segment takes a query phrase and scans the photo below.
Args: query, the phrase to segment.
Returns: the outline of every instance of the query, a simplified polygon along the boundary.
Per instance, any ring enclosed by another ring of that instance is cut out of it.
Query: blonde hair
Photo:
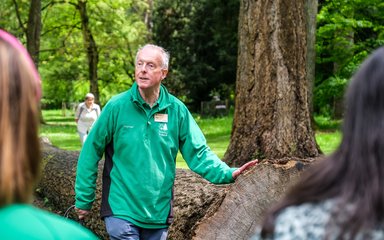
[[[34,188],[40,174],[40,145],[38,137],[39,116],[38,103],[38,91],[36,75],[36,70],[32,64],[30,57],[17,46],[5,37],[0,36],[0,207],[12,203],[26,203],[31,200]]]

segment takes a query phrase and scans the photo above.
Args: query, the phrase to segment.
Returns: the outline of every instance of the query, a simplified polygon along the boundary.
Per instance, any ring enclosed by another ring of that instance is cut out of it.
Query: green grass
[[[80,150],[81,146],[76,129],[76,124],[74,120],[74,114],[70,111],[63,112],[60,110],[43,110],[43,116],[46,124],[41,125],[40,134],[42,136],[48,137],[52,144],[62,149],[69,150]],[[197,115],[194,115],[195,119],[203,132],[211,149],[221,158],[223,157],[227,148],[229,143],[232,124],[232,117],[212,118],[201,118]],[[331,154],[336,148],[340,142],[341,136],[339,129],[340,121],[333,121],[324,117],[314,117],[317,124],[316,140],[324,154]],[[180,153],[179,155],[178,153],[176,165],[179,168],[187,168],[187,166]]]
[[[328,154],[327,155],[333,152],[338,146],[340,142],[341,138],[341,133],[338,129],[337,131],[332,132],[326,131],[328,132],[316,132],[316,140],[317,142],[324,154]]]
[[[228,146],[230,138],[232,123],[232,117],[213,118],[203,119],[195,115],[195,119],[197,123],[202,130],[206,138],[208,145],[212,150],[215,153],[221,158],[223,157]],[[179,152],[176,162],[177,167],[182,168],[187,168],[187,165]]]
[[[316,139],[317,142],[324,154],[329,154],[333,152],[338,146],[340,144],[341,138],[341,134],[340,130],[341,120],[334,120],[329,118],[329,117],[320,116],[316,116],[314,117],[316,124],[316,131],[315,135]]]
[[[44,136],[48,138],[54,146],[56,146],[62,149],[69,150],[81,150],[81,145],[78,134],[76,128],[76,124],[74,118],[74,114],[67,111],[65,113],[60,110],[43,110],[43,117],[46,123],[40,126],[40,136]]]

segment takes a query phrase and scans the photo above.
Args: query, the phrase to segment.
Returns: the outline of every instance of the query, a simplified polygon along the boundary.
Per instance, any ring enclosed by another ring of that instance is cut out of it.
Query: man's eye
[[[148,64],[149,69],[153,70],[154,68],[155,70],[155,65],[153,64]]]

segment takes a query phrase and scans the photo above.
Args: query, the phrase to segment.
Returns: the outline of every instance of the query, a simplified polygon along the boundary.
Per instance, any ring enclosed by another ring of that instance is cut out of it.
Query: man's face
[[[135,68],[135,79],[140,89],[144,90],[152,88],[155,89],[159,87],[161,83],[161,81],[165,78],[168,71],[167,69],[162,69],[162,63],[161,54],[159,50],[150,47],[146,47],[139,52]]]

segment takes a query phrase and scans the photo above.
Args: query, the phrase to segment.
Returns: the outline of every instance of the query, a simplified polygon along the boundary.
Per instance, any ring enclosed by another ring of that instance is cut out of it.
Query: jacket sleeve
[[[232,173],[238,168],[231,168],[216,155],[208,146],[205,138],[202,132],[188,110],[185,110],[184,114],[181,114],[180,131],[180,152],[187,163],[190,169],[200,175],[207,180],[213,183],[218,184],[233,183]]]
[[[75,187],[75,204],[77,208],[85,210],[91,209],[95,196],[96,183],[98,172],[98,164],[104,153],[105,147],[112,139],[114,122],[113,117],[112,107],[107,104],[103,111],[90,132],[83,146],[78,159]]]

